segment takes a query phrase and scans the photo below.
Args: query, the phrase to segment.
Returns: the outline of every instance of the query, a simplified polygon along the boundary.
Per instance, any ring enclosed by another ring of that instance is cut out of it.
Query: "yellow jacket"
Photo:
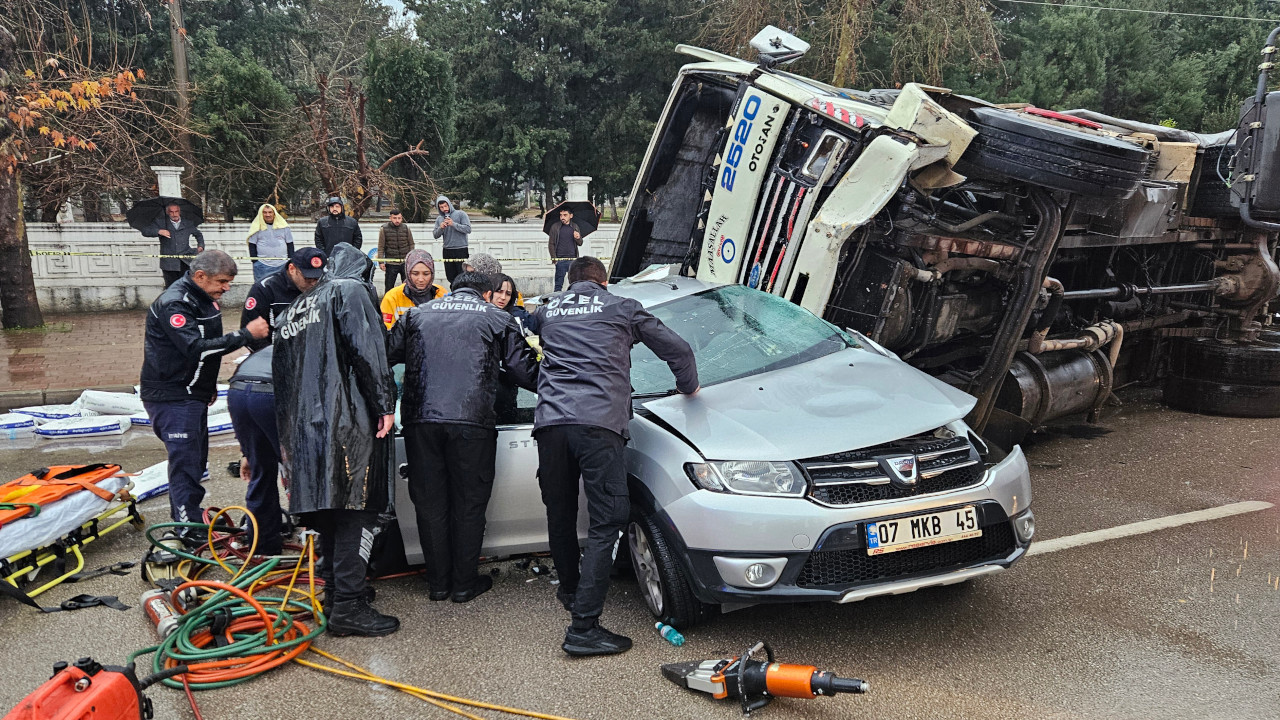
[[[381,303],[381,310],[384,323],[389,330],[397,319],[411,308],[416,306],[406,293],[404,283],[394,287],[383,296]],[[436,284],[432,286],[433,292],[431,300],[444,296],[446,292],[442,286]]]

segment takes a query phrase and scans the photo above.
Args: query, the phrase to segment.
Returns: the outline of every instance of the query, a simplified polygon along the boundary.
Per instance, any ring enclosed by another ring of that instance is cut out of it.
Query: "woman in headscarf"
[[[292,229],[272,204],[262,204],[249,230],[247,241],[250,255],[253,259],[253,273],[255,282],[260,280],[282,268],[294,251]]]
[[[435,272],[435,263],[430,253],[423,249],[415,249],[406,254],[404,265],[407,279],[405,283],[394,287],[382,297],[381,308],[384,323],[389,330],[408,309],[446,295],[445,290],[440,285],[434,284]]]

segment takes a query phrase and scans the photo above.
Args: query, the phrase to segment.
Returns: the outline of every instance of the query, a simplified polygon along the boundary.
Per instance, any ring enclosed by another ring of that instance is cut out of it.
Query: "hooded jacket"
[[[314,238],[314,246],[320,249],[328,256],[332,256],[334,248],[340,243],[348,243],[358,250],[362,245],[362,235],[358,222],[353,218],[344,213],[335,218],[326,210],[326,214],[317,222]]]
[[[207,403],[213,399],[222,356],[245,345],[252,337],[247,329],[223,335],[220,305],[196,284],[188,272],[163,292],[150,306],[146,322],[143,365],[140,380],[140,399],[149,402],[171,402],[194,400]]]
[[[676,379],[677,391],[688,394],[696,390],[699,384],[694,354],[687,342],[650,313],[637,300],[612,295],[604,286],[592,281],[579,281],[531,313],[540,325],[540,339],[543,357],[538,383],[538,401],[535,413],[535,430],[548,426],[572,424],[602,427],[626,437],[631,414],[631,349],[638,341],[643,343],[669,365]]]
[[[327,273],[310,291],[300,296],[276,322],[272,371],[282,463],[290,482],[290,513],[301,513],[338,509],[384,511],[392,505],[393,439],[375,437],[379,417],[395,411],[395,386],[385,353],[385,336],[367,278],[372,274],[372,262],[348,243],[336,246]]]
[[[512,380],[529,390],[534,390],[538,369],[536,357],[510,314],[487,302],[473,289],[462,288],[448,296],[411,309],[393,326],[387,342],[389,363],[405,362],[404,397],[401,406],[401,420],[404,425],[419,423],[452,423],[494,428],[496,423],[495,401],[499,370],[504,368]]]
[[[453,220],[453,225],[449,227],[441,227],[446,215],[439,215],[435,222],[434,237],[438,239],[443,238],[443,248],[447,250],[467,250],[469,234],[472,230],[470,220],[466,213],[456,208],[446,196],[440,195],[436,200],[436,208],[442,202],[447,203],[449,210],[447,217]]]

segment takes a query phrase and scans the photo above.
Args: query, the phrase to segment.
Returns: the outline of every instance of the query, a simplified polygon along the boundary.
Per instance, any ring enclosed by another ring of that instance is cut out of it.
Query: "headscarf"
[[[280,211],[270,204],[263,203],[259,208],[256,216],[250,226],[247,238],[252,236],[259,232],[268,228],[264,218],[264,210],[270,206],[275,212],[274,221],[269,227],[276,229],[281,229],[288,226],[287,222]]]
[[[416,248],[407,253],[404,264],[406,279],[404,286],[405,293],[415,305],[424,303],[435,298],[435,288],[430,284],[423,291],[417,291],[407,277],[415,265],[421,263],[426,264],[434,276],[435,270],[435,265],[433,257],[427,250]]]

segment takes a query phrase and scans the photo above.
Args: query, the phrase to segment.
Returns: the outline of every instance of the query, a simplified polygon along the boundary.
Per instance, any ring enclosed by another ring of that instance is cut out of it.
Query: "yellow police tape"
[[[177,259],[191,260],[197,254],[148,254],[126,253],[85,252],[49,250],[28,250],[31,256],[68,256],[101,257]],[[577,259],[571,258],[495,258],[499,263],[512,262],[536,262],[543,263]],[[233,260],[289,260],[288,257],[247,256],[229,255]],[[379,263],[403,264],[404,258],[376,258],[372,261]],[[436,258],[433,262],[466,262],[467,258]],[[609,260],[612,256],[595,256],[601,260]]]

